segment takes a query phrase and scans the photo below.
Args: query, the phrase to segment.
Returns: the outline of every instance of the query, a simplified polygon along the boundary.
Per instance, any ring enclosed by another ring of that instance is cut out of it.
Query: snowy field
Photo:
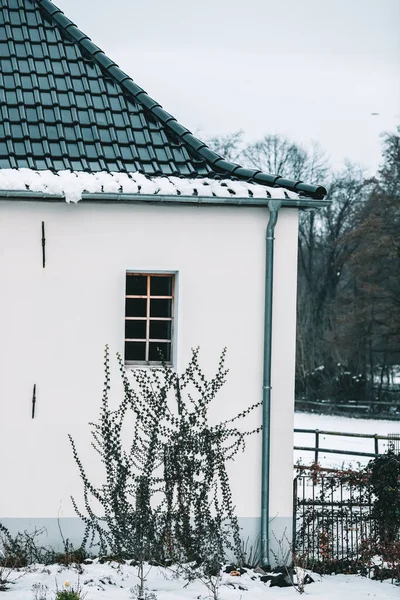
[[[79,583],[88,600],[129,600],[134,598],[131,591],[138,583],[136,567],[114,563],[101,565],[99,564],[83,565],[83,572],[79,575],[76,569],[54,566],[49,567],[37,566],[24,573],[4,594],[4,600],[46,600],[53,600],[56,587],[63,590],[66,580],[70,585],[70,589]],[[312,574],[314,582],[305,587],[305,597],[315,600],[364,600],[369,597],[378,600],[400,598],[400,588],[387,582],[382,583],[354,575],[327,575],[322,577]],[[259,600],[296,599],[299,593],[293,588],[270,588],[270,584],[261,582],[258,575],[249,571],[239,577],[224,575],[219,590],[218,600]],[[205,600],[211,597],[205,585],[197,581],[184,587],[187,582],[182,579],[176,579],[171,571],[152,567],[147,577],[148,594],[153,593],[156,600]],[[47,585],[47,594],[35,598],[34,590]]]
[[[400,421],[385,420],[354,419],[345,417],[304,413],[295,413],[295,428],[306,429],[316,429],[328,431],[370,434],[376,434],[386,436],[392,434],[400,434]],[[374,439],[342,437],[327,435],[320,435],[319,447],[327,448],[374,453]],[[358,463],[365,464],[370,460],[369,458],[326,453],[320,453],[319,458],[320,464],[325,467],[346,465],[355,467]],[[294,446],[315,446],[315,435],[296,432]],[[314,461],[314,452],[294,451],[294,462],[301,460],[302,464],[309,465]],[[387,447],[387,442],[379,439],[379,451],[384,452]]]

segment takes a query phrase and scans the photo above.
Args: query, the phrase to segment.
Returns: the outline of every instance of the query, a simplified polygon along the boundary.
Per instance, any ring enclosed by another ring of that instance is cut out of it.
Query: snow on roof
[[[37,171],[26,168],[19,169],[0,169],[0,196],[2,191],[25,191],[40,192],[44,194],[64,196],[67,203],[78,203],[82,198],[82,194],[112,193],[146,195],[222,197],[254,198],[295,199],[299,198],[298,194],[279,187],[274,188],[242,181],[205,178],[189,179],[170,176],[155,177],[151,178],[140,173],[97,172],[93,173],[84,172],[60,171],[56,173],[47,170]]]

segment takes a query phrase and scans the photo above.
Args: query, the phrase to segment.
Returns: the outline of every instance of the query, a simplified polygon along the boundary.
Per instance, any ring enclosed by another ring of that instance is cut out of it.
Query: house
[[[104,345],[123,354],[127,367],[149,367],[159,359],[157,347],[178,371],[186,365],[192,347],[200,346],[203,369],[213,371],[223,346],[228,348],[229,378],[217,404],[216,419],[264,399],[263,410],[254,415],[254,424],[264,423],[263,435],[250,440],[246,453],[237,458],[232,475],[232,489],[244,537],[262,535],[264,554],[268,552],[268,540],[292,529],[292,492],[297,235],[298,209],[324,206],[325,189],[230,163],[210,149],[170,115],[112,61],[49,0],[0,0],[0,249],[0,333],[0,440],[1,472],[0,519],[12,532],[46,526],[49,544],[56,541],[59,521],[65,536],[79,544],[82,528],[70,502],[70,495],[80,496],[81,484],[66,435],[70,432],[83,447],[88,440],[88,422],[97,419],[102,394]]]

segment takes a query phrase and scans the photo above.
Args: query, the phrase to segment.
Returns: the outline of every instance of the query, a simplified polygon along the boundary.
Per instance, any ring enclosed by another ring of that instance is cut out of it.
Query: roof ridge
[[[323,199],[327,192],[323,186],[316,186],[297,181],[284,178],[278,175],[268,175],[256,169],[245,168],[240,165],[230,162],[212,150],[202,141],[196,137],[185,127],[180,124],[176,118],[163,109],[161,105],[149,96],[145,90],[138,85],[113,61],[85,34],[50,0],[35,0],[36,4],[47,16],[53,22],[88,55],[92,58],[94,62],[114,80],[127,94],[132,96],[160,122],[180,139],[191,151],[197,153],[217,173],[230,176],[242,180],[250,180],[262,185],[282,187],[294,192],[317,199]]]

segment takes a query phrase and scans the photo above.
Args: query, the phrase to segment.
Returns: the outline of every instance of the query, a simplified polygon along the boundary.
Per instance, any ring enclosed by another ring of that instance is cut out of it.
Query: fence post
[[[297,508],[298,486],[298,478],[297,473],[296,475],[293,482],[293,512],[292,535],[292,545],[293,553],[295,553],[296,549],[296,539],[297,517]]]
[[[378,434],[375,434],[374,437],[374,441],[375,453],[376,457],[379,453],[378,442],[379,442],[378,438]]]
[[[319,431],[317,428],[315,431],[315,453],[314,462],[317,463],[318,463],[319,445]]]

